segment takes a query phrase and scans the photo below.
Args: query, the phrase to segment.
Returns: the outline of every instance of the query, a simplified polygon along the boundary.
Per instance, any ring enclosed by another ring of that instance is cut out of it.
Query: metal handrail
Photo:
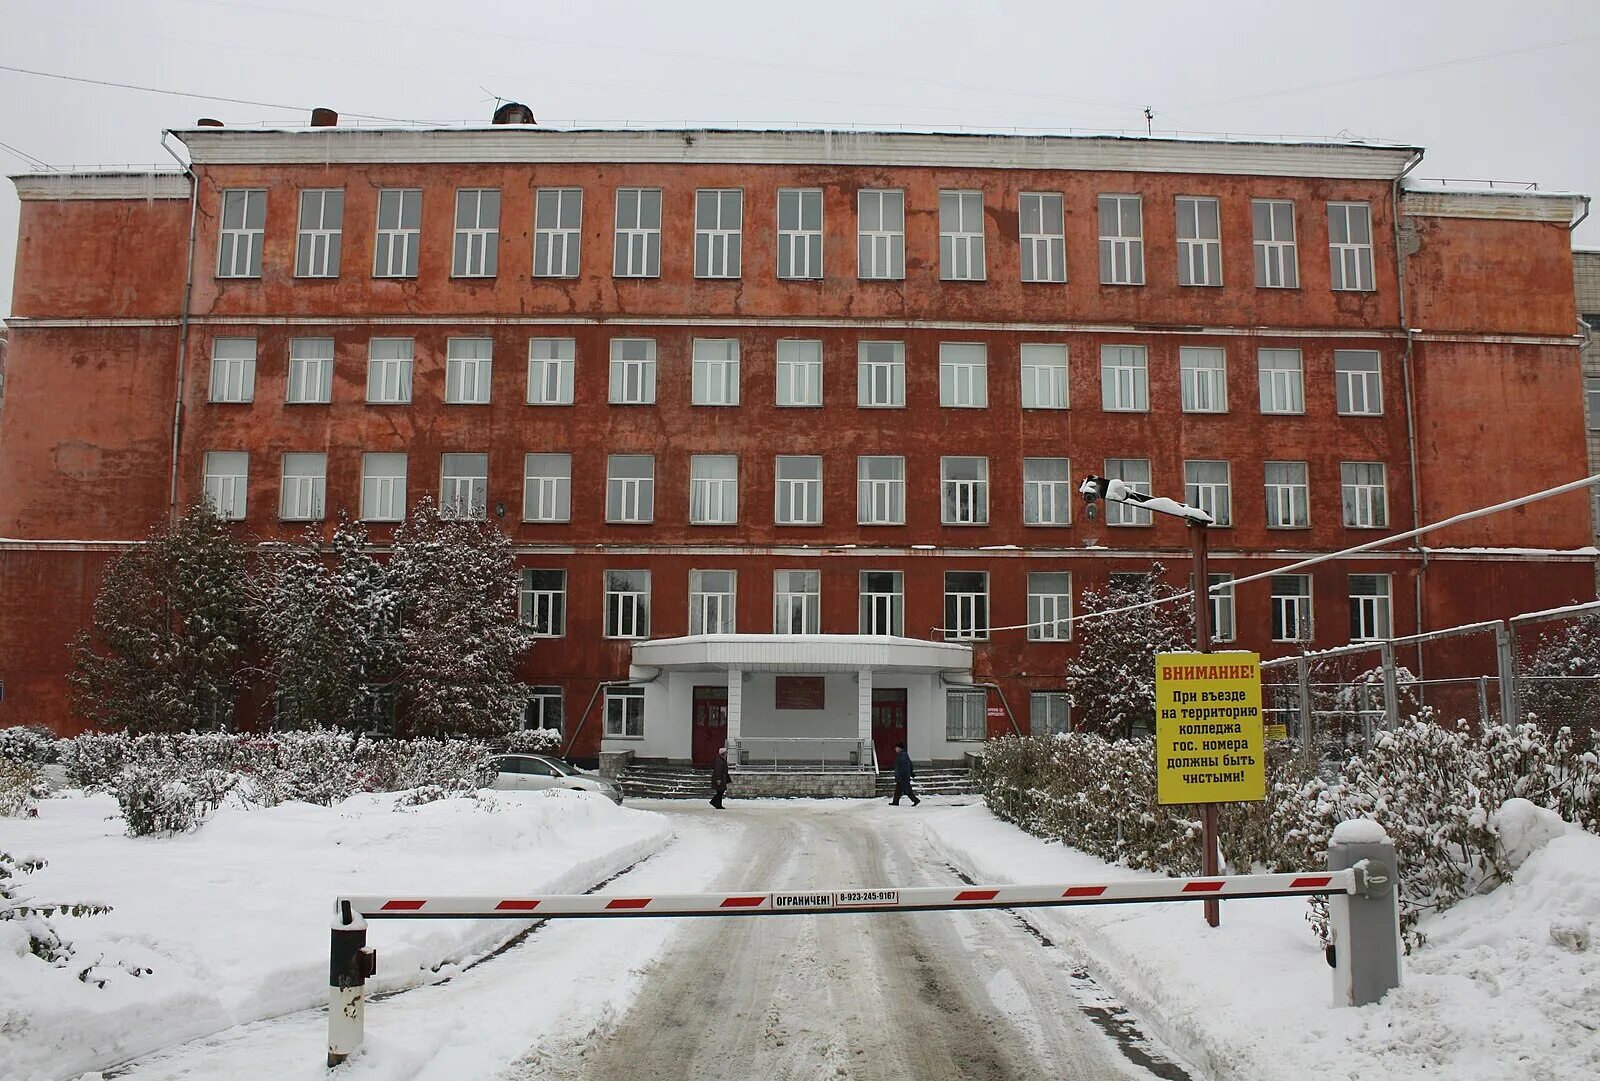
[[[767,770],[775,772],[818,771],[824,772],[849,771],[864,772],[875,771],[875,748],[864,751],[864,745],[870,747],[872,740],[854,736],[741,736],[727,741],[734,746],[735,768],[747,770]],[[821,753],[817,760],[780,757],[776,752],[790,745],[816,745]],[[749,744],[776,744],[770,759],[764,753],[752,762]],[[828,752],[835,745],[843,752],[836,761],[831,761]]]

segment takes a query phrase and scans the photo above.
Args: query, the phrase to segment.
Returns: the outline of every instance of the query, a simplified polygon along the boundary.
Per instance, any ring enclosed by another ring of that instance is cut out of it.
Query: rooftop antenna
[[[1147,124],[1147,136],[1152,135],[1152,122],[1155,115],[1151,107],[1146,106],[1142,112]]]

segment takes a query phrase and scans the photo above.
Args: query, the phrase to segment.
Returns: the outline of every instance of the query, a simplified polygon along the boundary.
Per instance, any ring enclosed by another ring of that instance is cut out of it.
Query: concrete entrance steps
[[[919,796],[926,795],[970,795],[977,791],[973,783],[970,770],[959,767],[945,768],[922,768],[917,770],[913,778],[913,787]],[[894,790],[894,773],[890,771],[878,773],[876,781],[876,795],[883,797],[892,797]]]
[[[620,782],[625,798],[698,799],[710,799],[712,792],[710,769],[701,769],[688,765],[646,765],[634,764],[625,768],[620,777]]]

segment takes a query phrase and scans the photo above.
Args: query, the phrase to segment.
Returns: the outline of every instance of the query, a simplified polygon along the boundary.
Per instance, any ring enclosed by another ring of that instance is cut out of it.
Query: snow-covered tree
[[[525,693],[515,674],[516,663],[532,643],[531,630],[520,622],[518,613],[519,581],[509,541],[496,525],[483,520],[444,517],[431,500],[424,498],[397,530],[387,571],[390,583],[402,599],[398,642],[398,683],[406,731],[412,735],[492,736],[502,734],[518,721]]]
[[[208,503],[201,502],[176,521],[155,526],[145,541],[120,554],[111,564],[95,602],[92,632],[79,633],[73,643],[75,670],[69,677],[79,712],[104,727],[134,731],[180,731],[210,726],[227,717],[240,679],[245,629],[243,603],[245,554]]]
[[[1128,738],[1154,729],[1154,681],[1156,653],[1193,649],[1192,602],[1183,600],[1148,606],[1114,615],[1077,622],[1073,632],[1079,649],[1066,668],[1066,690],[1076,728],[1111,738]],[[1158,562],[1147,575],[1117,575],[1111,588],[1086,591],[1082,597],[1080,617],[1172,597],[1182,591],[1161,581],[1162,567]]]
[[[1558,627],[1541,634],[1532,656],[1523,666],[1519,683],[1520,704],[1524,714],[1531,714],[1542,722],[1580,727],[1592,724],[1600,717],[1600,616],[1591,615],[1566,621]]]

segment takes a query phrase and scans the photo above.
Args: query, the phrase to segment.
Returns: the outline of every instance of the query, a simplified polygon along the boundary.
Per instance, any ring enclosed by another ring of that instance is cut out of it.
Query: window
[[[1353,642],[1388,638],[1392,636],[1391,613],[1391,579],[1389,575],[1363,575],[1351,574],[1349,578],[1350,622],[1350,638]]]
[[[1073,495],[1070,479],[1070,461],[1066,458],[1023,458],[1024,525],[1041,526],[1065,526],[1071,524],[1071,510]]]
[[[940,343],[940,404],[945,407],[968,408],[987,408],[987,348],[982,344]]]
[[[565,633],[565,620],[567,575],[564,569],[546,569],[524,568],[521,573],[520,602],[520,618],[522,623],[528,626],[533,634],[540,637],[562,637]]]
[[[248,478],[248,453],[240,451],[215,451],[204,454],[204,495],[223,520],[243,520],[246,514]]]
[[[738,278],[741,272],[742,191],[738,189],[697,190],[696,197],[695,273],[696,278]]]
[[[859,577],[860,634],[901,636],[904,632],[904,588],[902,571],[861,571]]]
[[[255,338],[216,338],[212,344],[211,381],[209,401],[221,403],[248,403],[253,401],[257,343]]]
[[[736,588],[736,572],[729,570],[691,570],[689,589],[689,635],[735,633]]]
[[[1142,285],[1144,281],[1141,198],[1135,195],[1100,195],[1098,201],[1100,281],[1104,284]]]
[[[1107,459],[1105,465],[1107,479],[1121,480],[1132,490],[1147,495],[1151,494],[1151,468],[1149,459]],[[1109,526],[1147,526],[1153,524],[1152,512],[1135,504],[1107,500],[1104,505],[1105,522]]]
[[[326,473],[326,453],[285,453],[282,458],[282,477],[280,493],[280,519],[287,521],[321,521],[324,516]]]
[[[1063,196],[1052,193],[1022,193],[1019,197],[1019,227],[1021,254],[1021,279],[1025,282],[1065,282],[1066,276],[1064,253],[1064,223]]]
[[[1222,413],[1227,411],[1226,353],[1222,348],[1184,346],[1179,349],[1181,382],[1181,405],[1184,412],[1205,413]]]
[[[334,356],[334,341],[330,338],[295,338],[290,340],[289,353],[288,382],[286,397],[287,404],[315,404],[331,402],[331,392]]]
[[[367,400],[369,404],[406,404],[411,401],[414,345],[413,338],[374,338],[369,341]]]
[[[222,191],[222,210],[220,227],[217,278],[260,278],[266,206],[266,190],[247,189]]]
[[[1587,427],[1591,430],[1600,429],[1600,377],[1588,376],[1584,378],[1585,401],[1587,420]]]
[[[946,690],[946,741],[982,741],[986,736],[986,693],[982,691],[967,691]]]
[[[492,277],[496,275],[499,232],[500,191],[492,189],[464,189],[457,190],[452,275],[456,277]]]
[[[644,687],[607,687],[605,698],[605,733],[608,738],[644,738]]]
[[[859,456],[858,461],[858,525],[904,525],[905,491],[905,464],[903,456]]]
[[[1346,462],[1341,464],[1341,482],[1344,525],[1356,528],[1384,528],[1388,526],[1387,513],[1385,466],[1381,462]]]
[[[622,188],[616,192],[616,226],[614,260],[614,275],[618,277],[656,277],[660,275],[661,228],[661,191],[657,189]]]
[[[653,522],[654,455],[609,455],[607,469],[607,488],[606,521],[613,523],[633,524]]]
[[[780,525],[819,525],[822,519],[822,458],[818,456],[777,456],[775,466],[775,522]]]
[[[1342,415],[1382,415],[1383,409],[1380,354],[1376,351],[1354,350],[1334,350],[1337,412]]]
[[[1219,204],[1215,197],[1178,196],[1176,200],[1177,246],[1179,284],[1183,286],[1218,286],[1222,285]]]
[[[904,344],[900,342],[864,342],[858,344],[858,406],[865,408],[904,408],[905,402]]]
[[[1037,641],[1065,641],[1071,639],[1071,576],[1069,572],[1030,572],[1027,577],[1027,639]]]
[[[492,340],[487,338],[450,338],[447,344],[446,402],[454,404],[489,404],[491,392]]]
[[[1210,612],[1210,635],[1213,643],[1226,643],[1234,641],[1236,637],[1235,598],[1232,574],[1207,574],[1208,588],[1208,601]]]
[[[575,340],[571,338],[531,338],[529,344],[529,359],[527,401],[531,405],[566,405],[574,403]]]
[[[1022,393],[1022,407],[1026,409],[1066,409],[1069,405],[1068,350],[1067,345],[1023,344],[1020,349]]]
[[[820,407],[822,403],[822,346],[820,341],[784,339],[776,342],[776,404],[781,407]]]
[[[1066,692],[1056,691],[1030,693],[1030,735],[1057,735],[1071,732],[1068,698]]]
[[[656,397],[656,344],[654,339],[612,339],[611,346],[609,401],[613,404],[654,404]]]
[[[404,517],[407,500],[406,488],[407,458],[406,453],[364,453],[363,461],[361,518],[368,521],[401,521]]]
[[[561,687],[549,685],[531,686],[525,702],[521,727],[525,730],[549,730],[560,732],[563,724],[563,693]]]
[[[1271,579],[1272,637],[1274,641],[1309,641],[1313,638],[1311,580],[1309,575],[1274,575]]]
[[[739,404],[739,342],[735,339],[707,339],[695,338],[693,342],[692,381],[692,405],[735,406]]]
[[[1210,513],[1216,526],[1231,526],[1231,489],[1229,464],[1225,461],[1185,461],[1185,503]]]
[[[1303,528],[1309,526],[1309,496],[1307,463],[1301,462],[1266,462],[1265,467],[1266,501],[1266,518],[1268,528]]]
[[[690,524],[735,524],[738,518],[738,460],[737,456],[691,455]]]
[[[1101,349],[1102,367],[1102,404],[1105,411],[1124,411],[1147,412],[1149,408],[1147,358],[1145,347],[1104,345]]]
[[[379,192],[377,220],[374,253],[374,277],[413,277],[417,275],[420,240],[421,191],[417,189],[386,189]]]
[[[1370,205],[1365,203],[1335,203],[1328,204],[1331,277],[1332,289],[1336,291],[1370,291],[1375,288],[1374,277]]]
[[[984,457],[941,457],[941,499],[942,523],[948,525],[984,525],[988,523],[988,459]]]
[[[780,570],[774,573],[774,634],[814,634],[820,632],[820,571]]]
[[[339,275],[344,191],[338,189],[314,189],[301,191],[300,197],[295,276],[305,278],[335,278]]]
[[[822,252],[822,192],[818,189],[778,189],[778,263],[777,274],[780,279],[820,279],[823,275]]]
[[[646,570],[609,571],[605,571],[605,619],[604,636],[610,638],[648,638],[650,626],[650,572]]]
[[[1297,259],[1293,202],[1285,200],[1252,200],[1252,209],[1256,286],[1270,288],[1298,288]]]
[[[487,513],[487,483],[488,455],[478,453],[447,453],[442,455],[440,513],[442,518],[471,519],[485,520]]]
[[[529,522],[565,522],[570,520],[571,490],[571,455],[564,453],[530,453],[525,455],[523,520]]]
[[[986,572],[963,572],[945,572],[944,579],[945,609],[945,640],[975,640],[988,638],[988,576]]]
[[[1266,414],[1278,413],[1295,414],[1304,413],[1303,367],[1301,351],[1297,349],[1261,349],[1258,353],[1261,413]]]
[[[858,193],[858,276],[862,279],[904,279],[904,193],[899,190],[863,190]]]
[[[941,279],[982,281],[986,275],[984,244],[984,213],[982,192],[941,191],[939,195],[940,221],[940,253]]]
[[[579,273],[581,244],[581,225],[583,193],[581,189],[543,188],[537,190],[535,209],[534,277],[576,277]]]

